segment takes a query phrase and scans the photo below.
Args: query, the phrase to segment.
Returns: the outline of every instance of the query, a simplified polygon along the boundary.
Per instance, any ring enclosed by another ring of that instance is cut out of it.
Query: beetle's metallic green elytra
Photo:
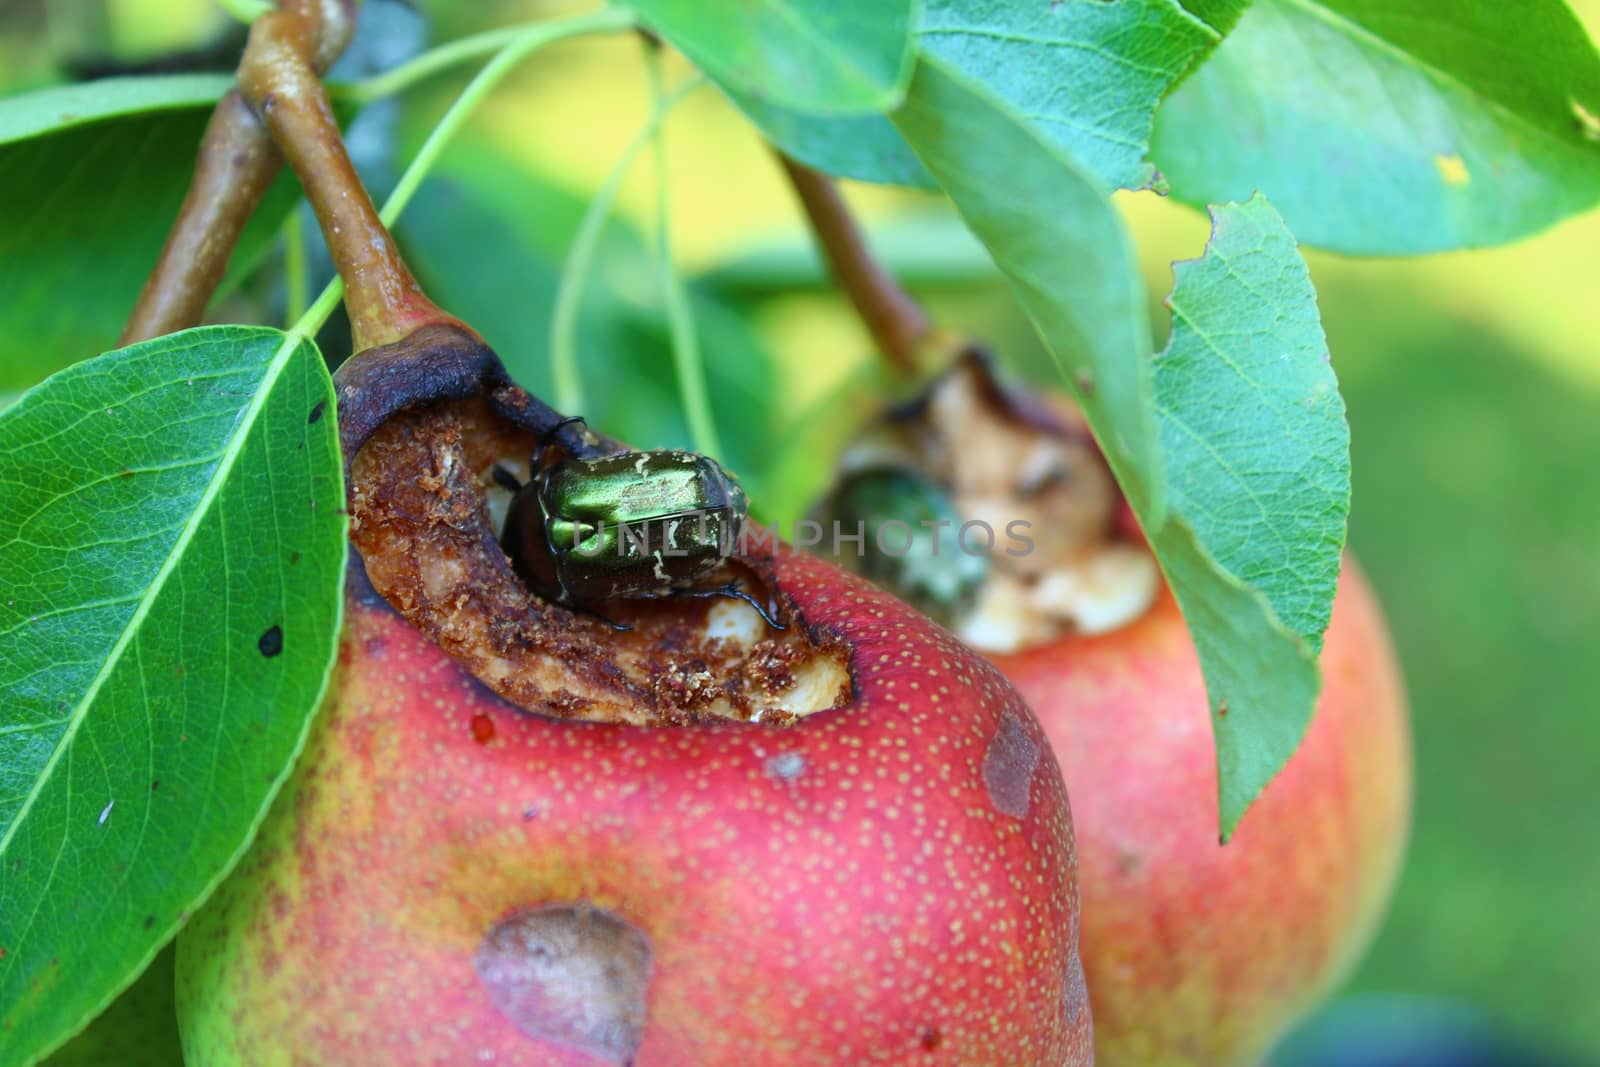
[[[568,605],[592,604],[615,598],[655,597],[693,588],[717,570],[737,548],[748,511],[747,498],[735,480],[712,458],[684,450],[631,452],[591,459],[567,458],[538,471],[513,501],[502,542],[535,592]]]

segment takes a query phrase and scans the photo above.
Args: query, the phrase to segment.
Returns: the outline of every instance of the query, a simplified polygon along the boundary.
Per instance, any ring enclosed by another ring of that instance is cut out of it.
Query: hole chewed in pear
[[[856,560],[835,550],[840,562],[928,609],[971,646],[988,653],[1008,653],[1044,645],[1068,633],[1110,633],[1145,614],[1160,588],[1159,570],[1147,546],[1118,527],[1123,499],[1082,414],[1063,398],[1011,388],[998,376],[991,357],[974,347],[912,402],[890,409],[844,452],[839,486],[821,514],[850,526],[863,486],[919,485],[914,505],[880,492],[872,502],[880,511],[866,515],[879,524],[867,540],[879,553],[857,553]],[[896,524],[930,526],[922,511],[949,508],[951,539],[921,557],[894,542],[888,530]]]
[[[496,470],[523,470],[538,442],[532,434],[506,421],[482,399],[470,398],[403,412],[388,419],[366,441],[351,464],[352,535],[373,586],[390,605],[499,695],[524,709],[562,718],[661,726],[721,720],[786,724],[812,713],[845,705],[852,693],[848,650],[835,637],[809,632],[790,604],[786,613],[798,624],[775,630],[745,603],[678,596],[606,601],[591,613],[542,600],[519,579],[499,543],[495,526]],[[746,541],[754,548],[711,582],[766,583],[757,595],[785,596],[770,577],[771,537],[763,535]]]
[[[649,939],[634,926],[601,909],[579,904],[538,907],[515,913],[492,925],[480,943],[473,965],[494,1008],[529,1037],[576,1047],[622,1065],[630,1062],[640,1042],[646,1021],[646,997],[653,965]]]

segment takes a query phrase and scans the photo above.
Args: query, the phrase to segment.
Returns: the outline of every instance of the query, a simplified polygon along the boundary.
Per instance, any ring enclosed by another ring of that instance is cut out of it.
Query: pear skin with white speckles
[[[181,937],[178,992],[186,1056],[192,1064],[461,1064],[671,1067],[898,1064],[1076,1067],[1093,1063],[1089,1003],[1077,954],[1078,894],[1066,789],[1039,726],[1013,687],[978,655],[899,601],[816,559],[783,552],[775,572],[809,628],[841,638],[850,652],[853,696],[843,705],[782,725],[722,722],[656,727],[564,721],[525,713],[493,694],[390,608],[353,566],[338,673],[309,750],[250,854]]]
[[[1036,709],[1073,788],[1085,910],[1081,949],[1091,991],[1101,1067],[1248,1067],[1261,1062],[1272,1042],[1334,987],[1370,939],[1398,873],[1410,822],[1412,783],[1409,728],[1401,678],[1377,600],[1353,561],[1347,561],[1321,655],[1324,687],[1304,742],[1277,778],[1270,782],[1226,845],[1217,842],[1215,757],[1204,680],[1183,618],[1169,593],[1133,624],[1105,635],[1063,637],[1021,653],[991,656]]]

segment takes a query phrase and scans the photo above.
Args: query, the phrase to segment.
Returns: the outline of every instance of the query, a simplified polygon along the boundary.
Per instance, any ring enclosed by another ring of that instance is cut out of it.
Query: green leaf
[[[131,114],[108,121],[74,127],[0,146],[0,202],[18,208],[0,234],[0,391],[29,387],[55,371],[113,346],[159,252],[188,187],[195,156],[209,112],[193,106],[186,110]],[[262,254],[299,193],[291,175],[284,175],[274,184],[241,237],[232,261],[237,265]]]
[[[996,0],[931,0],[922,21],[917,43],[924,52],[979,83],[1035,125],[1044,138],[1111,187],[1139,188],[1148,184],[1152,171],[1146,157],[1154,113],[1164,93],[1217,39],[1217,35],[1170,0],[1070,0],[1060,3],[1013,4]]]
[[[1008,107],[932,59],[923,58],[895,122],[1010,281],[1084,411],[1180,602],[1201,657],[1217,723],[1222,833],[1231,833],[1251,801],[1295,750],[1319,690],[1314,651],[1329,614],[1348,505],[1348,439],[1306,268],[1289,233],[1264,199],[1217,210],[1214,236],[1204,259],[1178,268],[1172,340],[1165,355],[1152,361],[1143,292],[1126,234],[1104,194],[1087,175]]]
[[[935,190],[938,183],[929,175],[888,119],[879,115],[826,120],[779,107],[738,93],[728,92],[729,99],[759,128],[764,136],[792,158],[833,176],[869,182]]]
[[[1174,0],[1078,0],[1023,5],[986,0],[928,0],[917,31],[917,48],[984,87],[1036,126],[1042,136],[1112,187],[1142,188],[1150,183],[1153,171],[1146,159],[1154,112],[1163,95],[1218,39],[1215,32],[1183,11]],[[734,98],[767,135],[796,158],[834,174],[867,180],[922,185],[929,183],[889,124],[877,117],[840,123],[791,114],[761,102]]]
[[[939,61],[925,55],[919,63],[903,108],[891,116],[898,129],[939,183],[1010,282],[1086,414],[1125,492],[1141,513],[1158,522],[1166,509],[1150,362],[1151,343],[1144,290],[1127,233],[1101,186],[1012,109]]]
[[[547,343],[560,268],[586,205],[541,176],[526,172],[502,153],[477,144],[452,148],[439,177],[424,185],[415,206],[401,219],[396,232],[427,291],[443,306],[472,323],[500,355],[518,382],[539,396],[552,392]],[[679,402],[667,324],[650,270],[648,249],[637,234],[614,218],[602,242],[596,269],[587,286],[579,323],[580,375],[585,388],[586,416],[593,425],[642,447],[691,447],[690,433]],[[726,454],[722,458],[756,496],[764,473],[774,457],[772,365],[756,332],[736,307],[699,284],[691,287],[713,410]],[[503,255],[484,256],[489,247],[505,250]],[[622,380],[626,389],[607,387]]]
[[[1261,594],[1224,572],[1196,539],[1195,533],[1182,518],[1173,517],[1150,540],[1169,585],[1178,600],[1201,662],[1210,703],[1217,752],[1220,840],[1226,843],[1254,800],[1298,748],[1321,686],[1315,655],[1272,618],[1270,607]]]
[[[1297,747],[1311,716],[1318,688],[1317,661],[1340,570],[1350,499],[1349,432],[1318,314],[1315,291],[1293,237],[1268,202],[1260,195],[1245,204],[1212,208],[1213,233],[1203,258],[1175,266],[1172,336],[1156,363],[1155,382],[1173,518],[1151,539],[1189,623],[1207,680],[1217,741],[1222,822],[1225,836]]]
[[[718,82],[762,101],[808,113],[848,115],[881,111],[897,105],[910,72],[912,56],[910,40],[914,10],[913,0],[881,0],[860,4],[840,4],[832,0],[632,0],[641,18]]]
[[[178,74],[168,75],[116,77],[44,89],[0,101],[0,146],[90,123],[172,109],[210,108],[233,86],[234,78],[223,74]]]
[[[149,1067],[178,1067],[183,1061],[175,1004],[175,946],[170,944],[160,952],[144,973],[83,1031],[43,1062],[44,1067]]]
[[[1179,0],[1185,9],[1221,34],[1228,34],[1237,23],[1244,11],[1250,4],[1252,0]]]
[[[301,745],[332,661],[338,624],[346,526],[331,382],[314,345],[266,328],[204,327],[140,344],[79,364],[26,394],[0,421],[0,774],[0,1032],[6,1033],[0,1064],[26,1063],[69,1037],[136,977],[239,857]]]
[[[1168,347],[1156,364],[1156,393],[1174,510],[1184,514],[1222,567],[1265,593],[1279,620],[1319,651],[1338,579],[1350,501],[1349,432],[1318,312],[1314,288],[1293,237],[1267,199],[1258,195],[1247,203],[1212,208],[1213,231],[1204,258],[1175,265],[1175,288],[1168,300],[1175,321]]]
[[[1172,95],[1157,116],[1153,156],[1176,196],[1193,204],[1246,198],[1258,189],[1271,197],[1301,241],[1352,254],[1408,254],[1487,245],[1521,238],[1600,201],[1600,59],[1576,18],[1560,0],[1442,5],[1430,0],[1257,0],[1212,58]]]

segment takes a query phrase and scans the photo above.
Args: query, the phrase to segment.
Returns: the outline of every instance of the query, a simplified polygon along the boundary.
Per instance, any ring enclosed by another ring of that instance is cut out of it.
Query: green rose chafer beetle
[[[725,567],[738,551],[748,511],[747,498],[735,479],[711,457],[682,450],[628,451],[599,457],[566,457],[538,465],[528,484],[519,486],[498,468],[495,476],[515,490],[501,542],[519,574],[535,593],[565,605],[587,609],[606,600],[690,596],[724,596],[749,602],[771,626],[781,628],[768,609],[731,581],[707,588],[704,584]]]

